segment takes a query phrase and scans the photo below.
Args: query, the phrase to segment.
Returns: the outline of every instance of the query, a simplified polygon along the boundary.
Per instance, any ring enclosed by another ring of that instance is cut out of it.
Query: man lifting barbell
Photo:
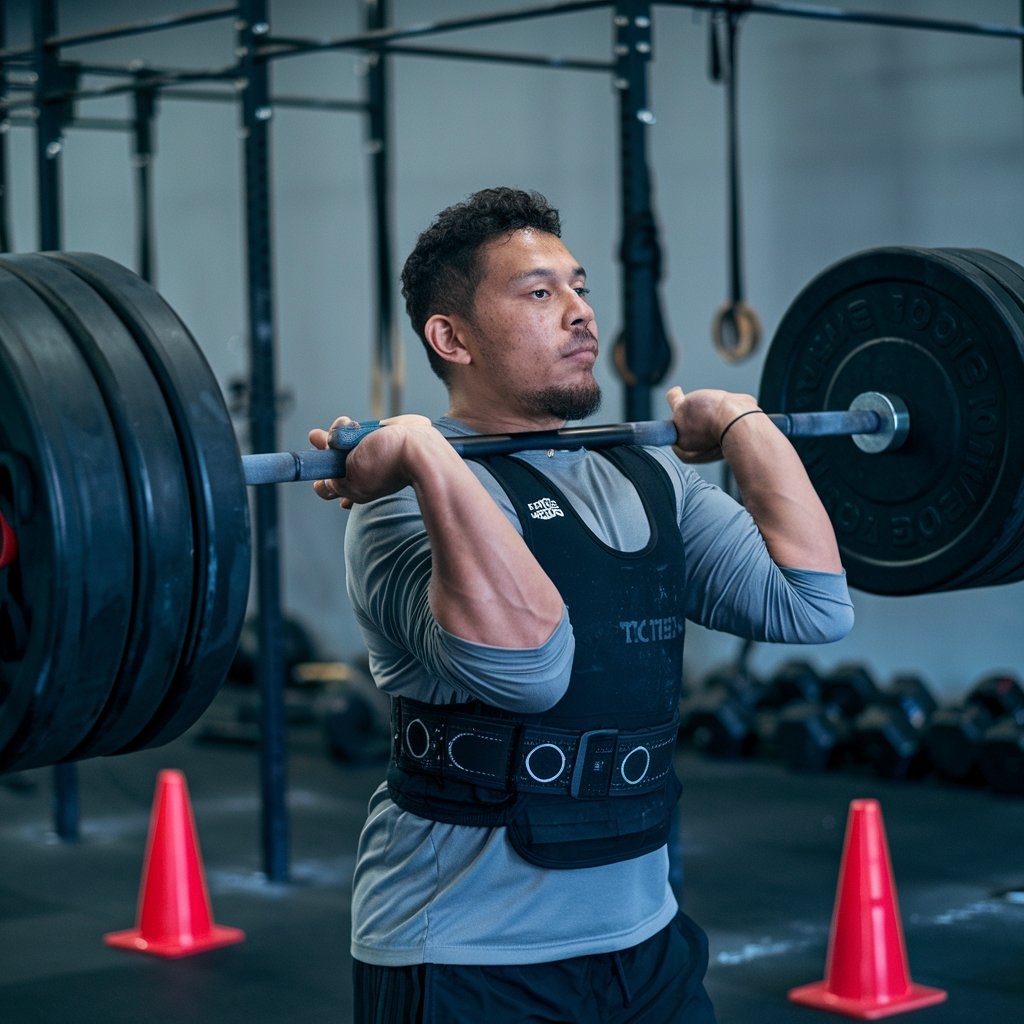
[[[667,392],[676,435],[672,449],[625,446],[600,452],[581,448],[462,460],[442,435],[551,430],[596,411],[600,395],[593,371],[599,344],[584,271],[560,240],[559,215],[537,194],[490,188],[447,210],[422,234],[402,273],[407,309],[451,400],[446,417],[397,416],[366,435],[348,452],[344,477],[316,482],[315,491],[353,511],[345,534],[348,589],[366,641],[376,684],[392,696],[395,743],[387,781],[375,794],[360,840],[352,907],[357,1021],[520,1021],[547,1006],[581,1021],[714,1020],[704,987],[706,937],[678,907],[669,884],[666,842],[679,789],[673,768],[685,618],[736,635],[771,641],[817,643],[839,640],[852,626],[852,609],[831,524],[791,445],[750,396],[714,390]],[[687,465],[725,457],[742,493],[745,510]],[[313,430],[310,442],[325,450],[329,431]]]
[[[805,555],[822,522],[807,477],[830,514],[850,586],[887,596],[1003,584],[1024,576],[1024,267],[986,250],[884,248],[855,253],[824,270],[795,298],[776,330],[759,385],[760,416],[750,396],[670,391],[671,421],[480,435],[475,430],[560,423],[580,408],[523,408],[523,383],[530,375],[591,385],[596,332],[569,328],[592,315],[552,212],[471,240],[467,252],[482,246],[485,285],[456,303],[445,289],[413,318],[449,376],[455,419],[408,420],[377,429],[347,421],[307,452],[240,455],[229,412],[200,347],[168,304],[136,274],[94,253],[4,254],[0,262],[0,773],[156,746],[180,736],[210,705],[232,661],[247,607],[251,550],[245,485],[342,476],[351,452],[364,468],[334,487],[365,486],[374,451],[439,452],[414,468],[429,500],[417,503],[408,487],[357,510],[349,533],[356,591],[381,688],[398,694],[400,756],[391,772],[396,797],[412,808],[395,840],[444,844],[456,854],[431,888],[407,845],[397,864],[381,864],[375,845],[399,812],[383,795],[368,828],[357,883],[358,946],[369,964],[399,963],[417,980],[423,963],[538,962],[603,949],[591,969],[628,980],[625,948],[654,932],[668,906],[658,864],[672,788],[665,758],[685,617],[728,631],[774,638],[838,634],[850,610],[843,579]],[[713,458],[722,447],[754,519],[698,479],[668,448],[681,438],[686,458]],[[469,510],[458,531],[434,509],[435,488],[470,478],[450,459],[533,451],[533,455],[469,465],[476,497],[460,485],[450,495]],[[555,261],[520,293],[501,291],[496,255],[530,256],[529,239]],[[513,372],[500,380],[481,342],[506,342]],[[415,897],[431,910],[431,928],[410,945]],[[527,348],[505,313],[519,303],[529,308]],[[483,527],[496,506],[525,543]],[[428,285],[451,254],[420,250]],[[392,607],[381,581],[391,564],[405,603]],[[529,645],[561,603],[570,609],[545,640]],[[411,896],[395,905],[380,897],[394,877]],[[807,473],[793,465],[779,431],[793,436]],[[409,299],[422,295],[413,261],[405,274]],[[535,333],[551,305],[562,309],[547,335]],[[664,680],[663,703],[633,680]],[[780,515],[787,496],[812,529]],[[478,824],[465,828],[466,800],[482,805]],[[639,893],[620,922],[617,892]],[[607,446],[641,446],[647,453],[595,454]],[[508,752],[504,777],[486,749]],[[432,549],[431,529],[458,543]],[[520,589],[507,591],[493,573],[501,568]],[[470,833],[481,826],[490,842],[474,849]],[[455,820],[450,831],[432,823],[442,813]],[[499,635],[493,644],[474,631],[483,625]],[[509,904],[522,916],[499,926]],[[490,583],[494,608],[479,594]]]

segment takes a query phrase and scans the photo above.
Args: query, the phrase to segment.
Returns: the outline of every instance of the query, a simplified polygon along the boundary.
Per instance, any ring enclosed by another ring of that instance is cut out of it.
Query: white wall
[[[748,298],[761,314],[768,338],[798,289],[830,262],[860,249],[883,244],[988,247],[1024,262],[1024,132],[1020,45],[1014,41],[757,15],[746,19],[741,34],[740,99]],[[616,104],[609,75],[402,56],[393,62],[396,249],[400,260],[438,209],[478,188],[501,183],[540,189],[562,210],[566,242],[588,269],[603,339],[610,342],[619,328]],[[307,430],[343,412],[365,416],[370,408],[371,280],[370,192],[359,116],[279,109],[273,123],[280,382],[296,399],[282,422],[281,446],[304,447]],[[655,5],[650,147],[666,262],[663,308],[678,348],[671,382],[756,391],[763,351],[745,364],[728,366],[713,350],[707,325],[726,293],[724,91],[706,75],[707,16],[683,8]],[[223,383],[246,373],[240,146],[234,105],[165,99],[160,104],[157,171],[158,286],[197,336]],[[849,657],[867,661],[880,676],[916,669],[951,697],[988,669],[1024,670],[1023,585],[899,599],[856,594],[857,624],[848,640],[821,649],[758,648],[752,665],[764,670],[797,652],[826,667]],[[282,488],[287,608],[315,632],[327,656],[355,656],[361,646],[345,600],[340,550],[345,516],[297,485]],[[69,132],[64,158],[66,247],[97,251],[132,265],[132,202],[127,140],[114,133]],[[437,44],[607,59],[614,39],[608,10],[445,35]],[[214,24],[79,48],[79,59],[191,67],[227,66],[234,47],[230,24]],[[273,73],[277,93],[359,98],[361,59],[334,53],[277,61]],[[271,25],[276,34],[327,38],[359,30],[359,3],[277,0]],[[1013,24],[1019,15],[1015,0],[876,0],[853,8]],[[10,139],[16,249],[35,249],[32,138],[26,129],[13,129]],[[62,33],[184,9],[168,0],[98,0],[61,5]],[[439,413],[445,398],[408,328],[406,410]],[[396,24],[515,6],[468,0],[394,0]],[[736,652],[736,640],[692,629],[687,668],[694,675]],[[599,372],[607,394],[599,419],[621,419],[620,389],[606,358]],[[124,117],[128,103],[121,99],[82,103],[81,114]],[[24,43],[24,15],[14,3],[9,14],[10,44]]]

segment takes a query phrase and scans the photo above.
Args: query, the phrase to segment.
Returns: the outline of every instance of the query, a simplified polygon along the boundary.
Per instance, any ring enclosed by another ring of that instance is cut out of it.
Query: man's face
[[[592,373],[599,348],[593,310],[586,299],[586,273],[557,236],[528,228],[487,244],[481,254],[486,271],[475,293],[472,312],[466,323],[466,344],[472,357],[466,382],[475,403],[486,402],[500,419],[522,420],[521,429],[541,429],[558,426],[567,419],[580,419],[595,412],[600,402],[600,388]]]

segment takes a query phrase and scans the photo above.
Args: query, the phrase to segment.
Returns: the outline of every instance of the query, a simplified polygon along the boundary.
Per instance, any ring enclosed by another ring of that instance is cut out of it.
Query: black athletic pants
[[[713,1008],[702,984],[707,966],[707,940],[704,932],[682,911],[664,930],[637,946],[614,953],[578,957],[555,962],[512,966],[474,966],[425,964],[402,967],[380,967],[354,962],[355,1024],[716,1024]]]

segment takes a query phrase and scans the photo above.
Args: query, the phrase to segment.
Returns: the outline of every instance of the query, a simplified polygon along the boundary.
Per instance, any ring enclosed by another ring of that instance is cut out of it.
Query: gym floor
[[[7,1024],[221,1024],[302,1020],[343,1024],[350,1020],[349,885],[357,834],[367,797],[381,776],[381,765],[346,766],[329,757],[317,724],[289,727],[290,883],[269,885],[261,876],[258,760],[255,748],[243,742],[210,742],[210,723],[236,695],[228,692],[188,734],[165,748],[80,764],[81,838],[71,844],[52,837],[50,769],[0,777],[0,1018]],[[787,1002],[788,988],[822,979],[849,803],[856,797],[876,797],[881,805],[913,981],[948,990],[947,1003],[913,1012],[923,1022],[1017,1021],[1024,1008],[1024,801],[925,781],[901,785],[851,773],[801,777],[766,762],[715,762],[680,752],[685,907],[709,932],[712,954],[708,985],[722,1024],[835,1021],[838,1016]],[[246,941],[174,961],[106,947],[104,933],[133,927],[155,779],[162,768],[180,768],[188,783],[215,922],[245,929]]]

